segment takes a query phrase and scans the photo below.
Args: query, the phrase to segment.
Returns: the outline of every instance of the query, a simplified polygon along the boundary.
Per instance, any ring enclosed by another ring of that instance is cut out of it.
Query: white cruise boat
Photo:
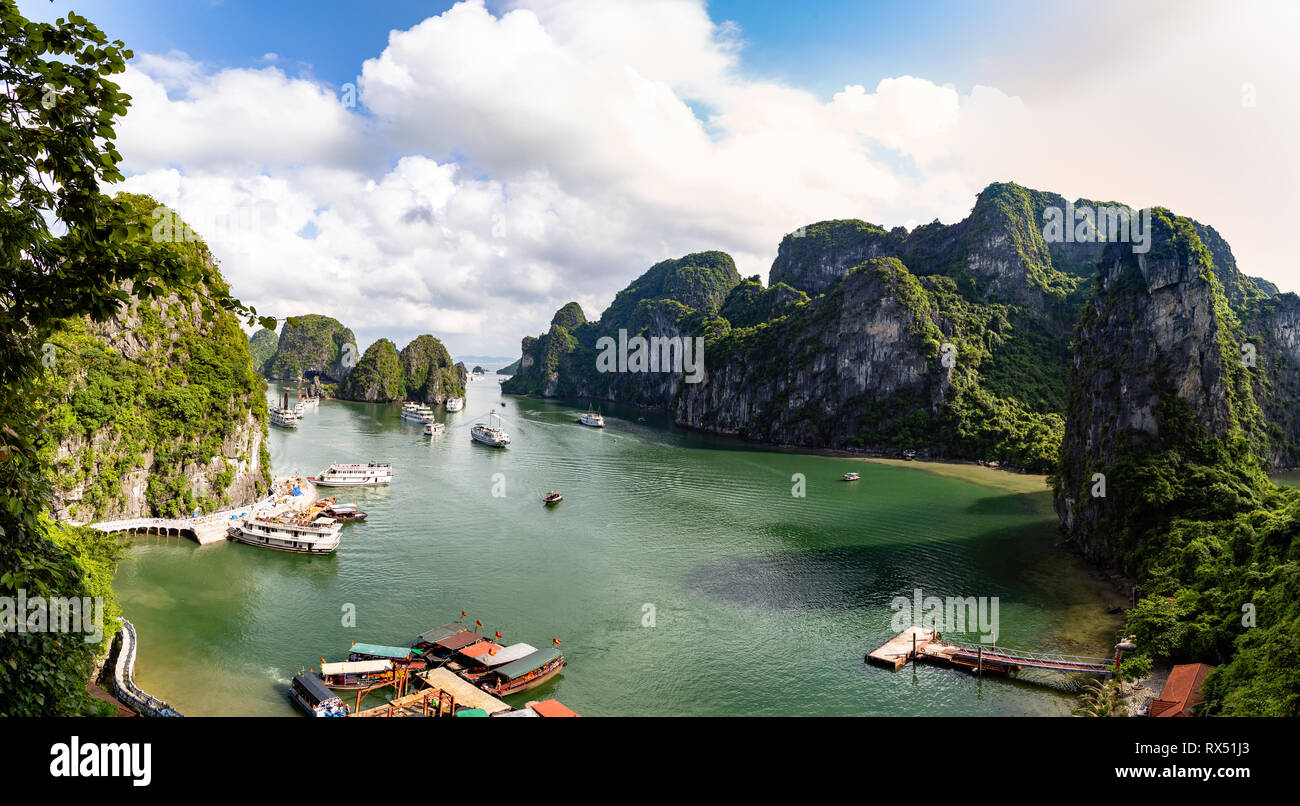
[[[451,397],[446,399],[445,403],[445,407],[448,412],[457,412],[462,410],[464,405],[464,399],[459,397]]]
[[[270,420],[271,425],[286,428],[297,428],[300,421],[299,415],[293,409],[284,409],[277,406],[271,406],[269,410]]]
[[[429,406],[419,403],[408,402],[403,404],[401,415],[402,419],[413,422],[423,423],[427,423],[432,421],[434,417],[434,412]]]
[[[600,428],[605,428],[605,422],[603,416],[599,413],[588,410],[579,417],[579,422],[588,426]]]
[[[424,428],[424,434],[432,436],[433,435],[442,434],[446,428],[445,424],[438,422],[428,422]]]
[[[245,517],[236,525],[229,527],[227,534],[233,540],[264,548],[298,553],[325,554],[334,552],[340,543],[341,524],[333,518],[321,516],[309,522],[289,516],[274,518]]]
[[[300,408],[291,408],[289,404],[289,398],[287,390],[283,395],[279,405],[273,405],[269,407],[270,421],[272,425],[285,428],[297,428],[302,417],[302,412]]]
[[[509,444],[510,438],[507,432],[501,427],[499,417],[495,409],[490,412],[489,423],[476,423],[471,430],[471,439],[492,447],[504,447]]]
[[[343,487],[354,486],[379,486],[391,484],[392,478],[391,464],[386,463],[348,464],[332,463],[329,468],[323,470],[317,477],[308,477],[308,481],[319,486]]]

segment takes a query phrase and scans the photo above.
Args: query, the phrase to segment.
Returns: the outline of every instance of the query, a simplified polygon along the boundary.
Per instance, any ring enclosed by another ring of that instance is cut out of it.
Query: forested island
[[[614,401],[667,410],[681,426],[775,444],[994,462],[1050,476],[1067,545],[1132,582],[1136,604],[1128,623],[1138,647],[1124,674],[1142,676],[1156,659],[1194,659],[1220,665],[1207,682],[1207,714],[1296,714],[1300,705],[1300,576],[1293,559],[1300,548],[1300,493],[1270,483],[1265,473],[1297,466],[1300,449],[1295,397],[1300,388],[1300,299],[1241,272],[1227,243],[1212,227],[1161,208],[1152,209],[1144,249],[1099,226],[1089,238],[1047,241],[1043,229],[1053,210],[1117,207],[1002,183],[986,187],[963,222],[888,230],[859,220],[819,221],[784,237],[765,286],[758,277],[740,278],[729,255],[715,251],[659,262],[623,290],[596,322],[572,302],[559,309],[546,333],[523,339],[519,369],[502,387],[513,394]],[[622,332],[647,339],[704,338],[705,378],[694,384],[680,372],[601,372],[597,344]]]

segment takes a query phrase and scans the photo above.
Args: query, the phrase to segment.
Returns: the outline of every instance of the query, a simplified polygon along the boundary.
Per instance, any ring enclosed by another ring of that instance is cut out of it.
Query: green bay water
[[[459,618],[540,648],[560,637],[568,665],[559,678],[508,700],[513,705],[553,696],[585,715],[1062,715],[1073,705],[1068,680],[1046,676],[1047,687],[920,665],[893,672],[865,665],[862,656],[893,635],[891,600],[920,588],[925,595],[999,597],[999,645],[1105,656],[1121,622],[1107,610],[1125,602],[1087,567],[1060,547],[1044,479],[969,466],[933,465],[782,452],[676,429],[663,413],[605,407],[606,429],[578,426],[573,403],[502,397],[495,377],[469,383],[465,411],[437,414],[447,432],[431,438],[400,418],[400,405],[325,401],[294,431],[270,429],[273,473],[313,475],[331,462],[392,461],[396,480],[386,489],[320,489],[369,512],[367,521],[345,525],[340,549],[329,557],[298,556],[229,542],[201,548],[188,538],[136,537],[117,575],[116,588],[140,638],[136,683],[190,715],[295,715],[284,693],[294,673],[344,658],[352,642],[407,645],[419,631]],[[471,443],[468,429],[497,407],[513,442],[504,451]],[[564,502],[548,509],[539,500],[552,488],[564,491]],[[796,473],[806,480],[806,496],[792,496]],[[849,469],[862,473],[856,484],[839,481]]]

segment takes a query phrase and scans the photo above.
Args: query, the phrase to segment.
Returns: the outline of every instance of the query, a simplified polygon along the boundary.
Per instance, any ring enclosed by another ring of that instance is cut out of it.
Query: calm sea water
[[[921,588],[926,595],[999,597],[1000,645],[1106,656],[1119,621],[1106,610],[1123,602],[1076,559],[1056,547],[1055,520],[1042,479],[971,467],[907,464],[770,451],[675,429],[664,415],[606,407],[604,431],[580,426],[573,404],[502,397],[494,378],[470,384],[465,411],[440,415],[448,430],[435,438],[399,418],[399,406],[326,401],[294,432],[271,429],[273,472],[313,474],[331,461],[392,461],[396,479],[388,489],[334,491],[371,514],[366,522],[346,525],[340,550],[329,557],[296,556],[232,543],[201,547],[184,538],[137,538],[118,574],[117,591],[141,638],[136,682],[190,715],[294,715],[284,693],[293,674],[342,658],[353,641],[405,645],[420,631],[453,620],[464,610],[490,634],[545,647],[557,636],[569,663],[561,678],[510,700],[515,705],[553,695],[583,715],[1005,715],[1069,713],[1068,684],[1053,689],[922,666],[893,673],[863,664],[863,655],[892,635],[890,599]],[[468,428],[496,406],[514,442],[504,451],[472,444]],[[563,489],[565,501],[548,509],[539,500],[549,489]],[[792,496],[795,473],[806,478],[806,497]],[[849,469],[862,473],[857,484],[838,480]],[[343,626],[347,612],[355,612],[356,627]]]

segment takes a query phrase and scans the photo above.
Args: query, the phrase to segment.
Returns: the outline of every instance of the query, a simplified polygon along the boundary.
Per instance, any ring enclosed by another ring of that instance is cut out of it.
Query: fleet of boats
[[[471,438],[480,443],[493,447],[504,447],[510,443],[510,437],[501,425],[500,418],[495,409],[490,412],[488,423],[475,423],[471,430]]]
[[[317,409],[319,405],[319,398],[305,394],[299,388],[298,393],[298,399],[293,406],[290,406],[288,391],[285,391],[278,405],[271,405],[269,409],[270,423],[275,426],[285,428],[297,428],[306,413]]]
[[[352,643],[345,661],[329,662],[321,658],[320,672],[304,671],[295,677],[288,692],[290,699],[310,717],[347,716],[351,709],[339,697],[338,692],[358,692],[358,706],[362,693],[387,686],[400,690],[413,683],[433,685],[422,676],[435,669],[443,669],[469,684],[495,697],[509,696],[534,689],[555,678],[568,663],[559,649],[560,639],[552,639],[554,646],[539,649],[527,643],[502,644],[499,631],[492,639],[458,621],[422,632],[406,647],[359,643]],[[547,713],[518,713],[533,710],[534,702],[521,709],[506,708],[498,713],[525,716],[550,715],[577,716],[562,704]]]
[[[413,679],[434,668],[445,669],[473,686],[498,698],[529,691],[555,678],[567,664],[555,638],[553,647],[539,649],[527,643],[501,644],[456,621],[422,633],[407,647],[353,643],[344,661],[328,662],[321,657],[320,672],[306,671],[294,677],[287,695],[301,710],[313,717],[347,716],[351,710],[336,692],[363,692],[387,685],[403,688]],[[298,553],[327,554],[338,548],[343,523],[364,520],[368,515],[355,502],[342,504],[333,498],[322,498],[301,509],[241,516],[227,531],[232,540],[264,548]],[[334,463],[306,480],[324,487],[364,487],[390,485],[394,474],[390,463]],[[316,408],[320,399],[303,397],[291,408],[287,391],[277,405],[269,407],[272,424],[295,429],[306,411]],[[476,422],[470,430],[473,441],[493,447],[506,447],[511,441],[495,408],[491,410],[487,422]],[[401,419],[423,425],[426,436],[444,433],[447,425],[436,421],[434,409],[422,403],[403,403]],[[603,415],[589,410],[580,417],[582,425],[605,427]],[[455,396],[444,401],[447,412],[462,411],[465,399]],[[547,507],[563,501],[562,491],[552,490],[541,499]],[[512,716],[538,716],[531,703],[519,711],[507,709]],[[555,702],[554,715],[573,715],[572,711]]]

